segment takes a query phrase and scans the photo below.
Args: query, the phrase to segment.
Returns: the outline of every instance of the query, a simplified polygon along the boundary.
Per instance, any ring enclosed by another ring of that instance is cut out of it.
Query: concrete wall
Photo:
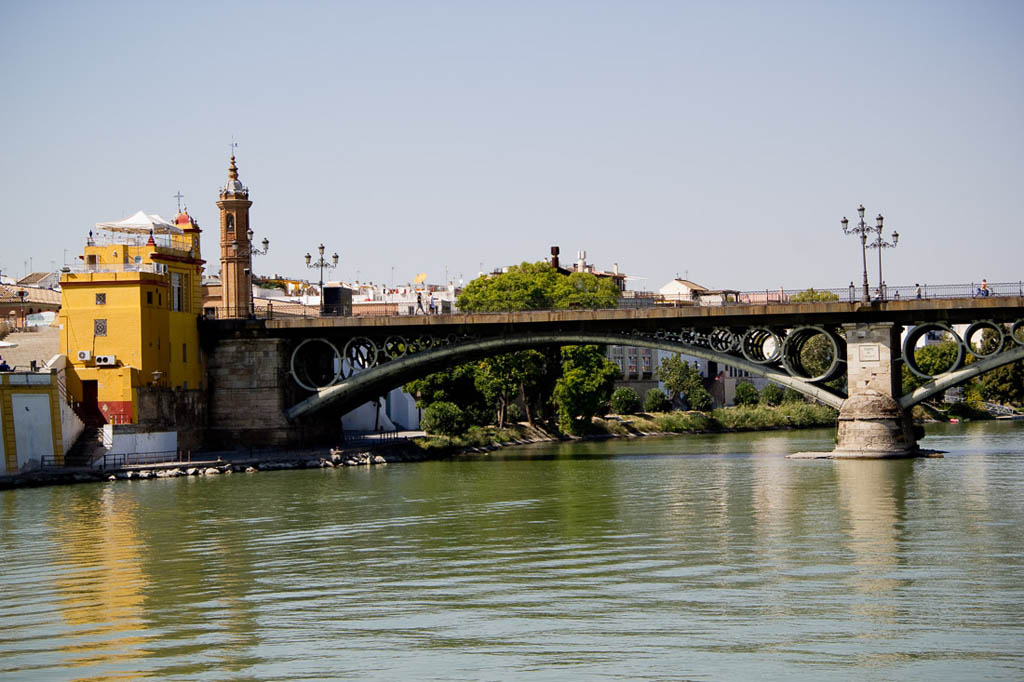
[[[187,450],[199,449],[203,443],[207,426],[208,401],[206,392],[199,390],[186,390],[147,386],[137,388],[138,418],[139,427],[154,432],[174,431],[177,435],[177,447]]]
[[[124,426],[107,424],[103,428],[103,436],[104,444],[108,449],[108,454],[170,453],[178,451],[178,442],[177,433],[172,431],[156,432],[141,430],[137,427],[129,425]]]

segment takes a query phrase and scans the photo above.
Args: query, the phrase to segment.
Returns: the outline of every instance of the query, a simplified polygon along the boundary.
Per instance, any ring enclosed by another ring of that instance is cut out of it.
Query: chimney
[[[619,272],[619,268],[618,263],[613,263],[613,273],[616,275],[620,274]]]
[[[586,251],[580,250],[577,255],[578,255],[578,260],[576,270],[578,272],[586,272]]]
[[[553,246],[550,248],[551,258],[551,265],[555,270],[559,269],[559,256],[560,250],[558,246]]]

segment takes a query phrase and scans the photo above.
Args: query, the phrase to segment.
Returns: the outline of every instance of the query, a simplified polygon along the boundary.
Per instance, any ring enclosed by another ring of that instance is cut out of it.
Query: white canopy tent
[[[136,234],[147,234],[151,231],[155,234],[182,235],[183,231],[178,227],[157,214],[147,214],[141,210],[133,215],[120,221],[96,223],[96,228],[111,232],[116,232]]]

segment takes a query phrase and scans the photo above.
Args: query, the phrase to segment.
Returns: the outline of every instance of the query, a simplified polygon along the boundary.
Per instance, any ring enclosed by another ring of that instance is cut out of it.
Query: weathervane
[[[234,139],[234,135],[232,135],[232,140],[230,144],[230,154],[233,158],[235,154],[235,150],[238,146],[238,142],[237,144]]]

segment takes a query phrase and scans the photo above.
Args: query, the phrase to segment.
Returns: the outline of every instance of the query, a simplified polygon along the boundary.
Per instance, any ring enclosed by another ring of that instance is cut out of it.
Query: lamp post
[[[844,216],[841,223],[844,234],[857,234],[860,238],[862,249],[863,277],[863,289],[861,301],[865,303],[870,303],[870,298],[868,288],[868,282],[866,266],[866,245],[868,233],[876,229],[864,223],[865,208],[861,204],[858,208],[859,220],[859,224],[852,228],[849,228],[849,220]]]
[[[324,296],[323,285],[324,287],[323,272],[324,268],[333,269],[337,267],[339,259],[339,255],[335,252],[332,256],[332,262],[329,263],[324,259],[325,247],[322,243],[317,248],[319,256],[318,261],[312,261],[312,257],[310,253],[305,254],[305,262],[308,268],[319,268],[320,274],[319,284],[320,292],[320,314],[323,315],[324,311]]]
[[[269,250],[269,239],[265,238],[261,241],[263,248],[261,249],[256,248],[251,244],[254,234],[252,230],[248,229],[246,234],[247,238],[247,246],[240,248],[238,240],[234,240],[231,245],[234,256],[248,257],[249,266],[243,270],[248,276],[249,298],[249,302],[247,314],[251,315],[254,314],[254,302],[252,298],[252,283],[253,279],[252,270],[252,255],[266,255]]]
[[[887,242],[882,235],[884,217],[879,213],[877,220],[875,241],[867,245],[869,248],[878,249],[879,277],[879,294],[885,300],[886,295],[882,273],[882,250],[888,248],[894,248],[898,245],[899,234],[895,230],[892,234],[892,242]]]

